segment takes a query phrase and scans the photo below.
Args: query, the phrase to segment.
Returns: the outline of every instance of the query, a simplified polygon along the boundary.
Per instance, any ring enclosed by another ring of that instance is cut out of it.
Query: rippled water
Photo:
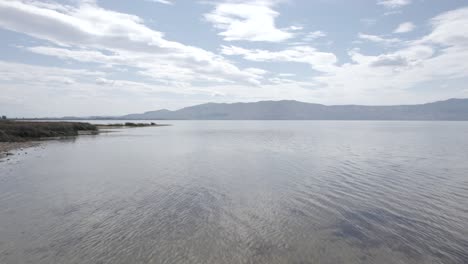
[[[0,264],[23,263],[281,263],[468,263],[468,122],[376,122],[290,121],[173,121],[174,126],[125,129],[118,132],[94,136],[82,136],[74,140],[48,142],[37,148],[19,152],[9,160],[0,162]]]

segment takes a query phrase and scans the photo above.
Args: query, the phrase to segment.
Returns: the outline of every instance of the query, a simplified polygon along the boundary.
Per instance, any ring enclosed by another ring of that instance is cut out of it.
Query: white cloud
[[[384,67],[393,66],[397,67],[406,66],[408,63],[406,59],[404,57],[396,55],[380,55],[369,65],[376,67]]]
[[[397,33],[406,33],[410,32],[414,30],[416,26],[411,22],[405,22],[403,23],[402,23],[392,32]]]
[[[455,62],[454,57],[458,56],[460,60],[468,59],[468,51],[460,51],[449,49],[445,50],[438,56],[433,57],[433,52],[431,48],[426,46],[414,46],[392,53],[384,54],[376,56],[367,56],[354,51],[350,53],[354,63],[342,65],[334,74],[317,77],[317,79],[332,89],[335,87],[341,87],[352,90],[357,93],[365,91],[371,91],[377,93],[381,93],[388,89],[402,91],[415,85],[416,84],[436,80],[459,78],[468,77],[468,66]]]
[[[421,99],[411,91],[412,87],[426,85],[430,86],[432,81],[444,82],[468,77],[468,50],[468,7],[441,14],[430,20],[431,30],[426,36],[411,40],[402,40],[382,35],[358,34],[361,40],[383,44],[383,52],[375,48],[371,51],[352,49],[349,53],[349,62],[340,64],[334,53],[302,44],[298,46],[262,43],[261,48],[244,48],[237,46],[222,46],[220,54],[170,40],[161,32],[146,26],[140,17],[104,9],[89,1],[75,7],[51,2],[10,0],[0,2],[0,27],[25,34],[44,41],[22,43],[22,50],[61,59],[67,63],[62,68],[0,62],[0,110],[8,110],[5,103],[18,101],[17,109],[27,106],[37,106],[29,113],[48,113],[51,99],[60,103],[60,111],[65,114],[79,108],[94,114],[98,113],[107,114],[105,104],[117,104],[123,113],[166,107],[172,108],[212,100],[249,101],[272,99],[296,99],[326,103],[402,103],[416,100],[427,101],[428,97]],[[265,31],[252,35],[252,38],[280,41],[276,30],[303,37],[301,26],[294,26],[279,30],[274,23],[277,14],[271,14],[273,29],[267,25]],[[287,67],[291,62],[311,67],[309,74]],[[252,67],[252,62],[276,63],[266,70]],[[454,87],[450,89],[439,88],[437,96],[453,96]],[[237,21],[243,25],[246,21],[240,16],[224,25],[236,24],[229,29],[237,28]],[[274,12],[273,5],[263,1],[255,1],[255,5],[262,5]],[[310,38],[324,37],[324,31],[310,32]],[[232,1],[231,4],[250,4],[245,1]],[[75,69],[65,69],[69,65]],[[172,97],[173,101],[165,102]]]
[[[303,26],[295,25],[291,26],[289,26],[288,29],[294,31],[298,31],[303,29]]]
[[[381,5],[385,7],[386,8],[392,8],[390,9],[398,8],[411,4],[411,0],[380,0],[376,3],[379,5]]]
[[[96,79],[96,83],[102,85],[113,85],[115,81],[114,80],[110,80],[102,77],[100,77]]]
[[[131,112],[139,112],[151,109],[157,105],[164,107],[184,106],[188,101],[171,102],[170,98],[189,98],[193,96],[211,96],[213,92],[208,90],[180,89],[171,85],[157,84],[108,78],[105,72],[77,69],[67,69],[60,67],[50,67],[0,61],[0,111],[10,116],[33,116],[38,117],[49,116],[110,114],[125,114]],[[109,107],[111,105],[119,108]]]
[[[431,24],[433,28],[432,32],[428,35],[421,41],[428,42],[442,45],[453,46],[462,46],[468,49],[468,7],[463,8],[443,13],[431,19]]]
[[[145,0],[147,1],[159,3],[168,5],[172,5],[174,1],[175,0]]]
[[[387,44],[398,44],[392,51],[374,55],[367,55],[361,51],[355,50],[350,51],[351,63],[329,67],[327,73],[310,78],[308,84],[317,87],[311,92],[303,94],[304,98],[309,97],[337,102],[370,103],[375,103],[376,99],[381,103],[409,102],[417,100],[435,100],[441,96],[447,98],[462,94],[462,89],[455,93],[453,89],[444,89],[429,93],[423,99],[410,89],[418,85],[426,84],[430,86],[432,82],[447,82],[451,80],[468,79],[468,64],[460,62],[468,61],[468,32],[463,25],[467,24],[468,7],[444,13],[431,19],[432,31],[428,35],[416,40],[403,42],[398,39],[390,39],[379,36],[360,34],[361,39]],[[249,51],[230,47],[226,52],[243,55],[246,59],[271,61],[278,58],[269,52]],[[270,78],[269,80],[275,83],[286,83],[279,78]],[[291,82],[289,86],[300,86],[305,87],[305,83]],[[294,89],[295,96],[301,94],[304,90]],[[284,60],[295,61],[289,58]]]
[[[377,23],[377,19],[373,18],[361,18],[360,21],[361,22],[367,27],[370,27],[376,24]]]
[[[326,36],[327,34],[325,32],[318,30],[316,31],[310,32],[305,35],[302,40],[305,41],[312,41],[318,38],[321,38]]]
[[[359,32],[358,37],[361,39],[373,42],[385,44],[390,45],[388,44],[393,44],[401,42],[401,40],[397,38],[385,38],[380,36],[368,34],[360,33]]]
[[[19,63],[0,61],[0,81],[14,83],[25,83],[34,85],[40,83],[48,84],[52,83],[57,84],[68,84],[75,83],[75,80],[82,79],[94,79],[103,76],[103,72],[94,71],[79,69],[68,69],[53,67],[37,66]]]
[[[337,60],[336,56],[332,53],[325,52],[321,52],[309,46],[295,46],[279,51],[271,51],[258,49],[250,50],[235,46],[222,46],[221,53],[227,55],[241,55],[244,59],[253,61],[290,62],[305,63],[310,65],[315,70],[326,72],[335,67]]]
[[[43,93],[52,96],[60,96],[60,93],[54,94],[49,92],[59,90],[60,92],[73,91],[78,94],[89,95],[100,93],[103,89],[103,85],[112,85],[117,89],[123,89],[136,94],[146,91],[171,91],[166,87],[159,85],[121,80],[113,80],[108,78],[106,73],[102,71],[97,71],[78,69],[69,69],[60,67],[50,67],[0,61],[0,84],[8,83],[14,85],[24,85]],[[88,90],[84,87],[91,87],[92,86],[95,88]],[[11,85],[5,85],[0,88],[8,87]],[[184,91],[176,91],[181,93]],[[97,84],[100,86],[95,86]]]
[[[434,53],[433,49],[429,46],[418,45],[414,45],[398,51],[391,53],[383,54],[376,56],[369,56],[367,57],[372,58],[369,64],[370,66],[379,67],[395,67],[416,66],[420,65],[425,60],[430,58]]]
[[[188,82],[193,81],[224,82],[229,83],[236,82],[258,84],[262,76],[240,69],[222,57],[206,50],[172,41],[166,40],[163,33],[149,28],[143,24],[143,20],[136,16],[103,9],[91,1],[85,1],[76,6],[49,3],[45,6],[41,1],[0,1],[0,27],[19,32],[54,43],[61,47],[32,47],[28,49],[33,52],[80,61],[92,62],[111,65],[117,64],[140,68],[140,73],[168,83],[184,81]]]
[[[397,15],[402,14],[402,11],[400,10],[392,10],[385,12],[384,15],[385,16]]]
[[[436,52],[435,47],[414,42],[405,47],[396,51],[377,55],[364,55],[359,50],[354,50],[349,53],[353,63],[347,63],[335,69],[335,71],[325,75],[314,78],[325,87],[324,92],[329,96],[343,97],[343,100],[363,100],[363,98],[385,100],[386,97],[393,102],[396,100],[405,100],[404,97],[408,97],[412,94],[407,90],[417,85],[434,81],[445,81],[463,78],[468,78],[468,65],[458,62],[468,60],[468,49],[454,46],[442,49]],[[444,90],[438,93],[443,94]]]
[[[215,4],[215,9],[209,13],[204,15],[205,19],[213,24],[215,28],[222,31],[218,34],[228,41],[237,41],[235,40],[252,41],[281,42],[291,38],[295,35],[291,32],[299,29],[296,25],[282,30],[275,25],[275,20],[279,13],[272,8],[278,2],[271,0],[255,0],[251,1],[243,0],[241,1],[223,1]]]
[[[281,73],[277,75],[280,75],[278,76],[285,77],[293,77],[297,75],[293,73]]]

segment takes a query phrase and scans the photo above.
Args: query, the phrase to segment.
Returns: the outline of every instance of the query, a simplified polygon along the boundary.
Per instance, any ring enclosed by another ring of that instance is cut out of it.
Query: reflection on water
[[[174,126],[127,129],[97,136],[83,136],[74,141],[49,142],[27,153],[0,163],[0,263],[300,263],[467,263],[468,253],[468,122],[347,122],[281,121],[173,121]]]

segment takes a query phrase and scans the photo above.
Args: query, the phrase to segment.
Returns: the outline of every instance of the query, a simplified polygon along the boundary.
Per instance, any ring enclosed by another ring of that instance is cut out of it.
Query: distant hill
[[[289,100],[277,101],[264,101],[249,103],[208,103],[184,108],[175,111],[165,110],[150,111],[140,114],[131,114],[119,117],[114,117],[114,119],[152,120],[468,120],[468,99],[449,99],[449,100],[417,105],[375,106],[347,105],[338,105],[330,106]]]

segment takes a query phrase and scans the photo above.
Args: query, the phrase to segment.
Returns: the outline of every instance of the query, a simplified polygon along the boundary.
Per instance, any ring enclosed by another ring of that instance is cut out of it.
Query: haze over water
[[[81,136],[73,140],[45,142],[39,147],[0,163],[0,263],[246,263],[467,263],[468,254],[468,122],[458,122],[229,121],[167,121],[174,126],[124,129],[117,132],[92,136]]]

